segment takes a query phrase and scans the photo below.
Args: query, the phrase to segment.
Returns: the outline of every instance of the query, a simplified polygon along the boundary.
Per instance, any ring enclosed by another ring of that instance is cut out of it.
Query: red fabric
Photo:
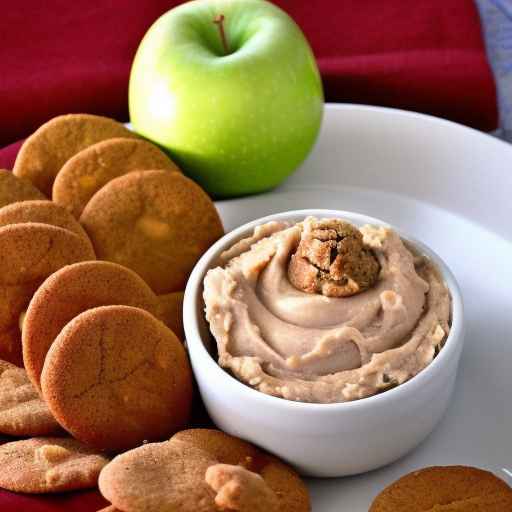
[[[276,0],[300,25],[311,43],[319,64],[328,101],[353,102],[392,106],[434,114],[485,130],[494,129],[498,123],[494,82],[486,58],[476,8],[470,0],[422,0],[418,2],[354,0]],[[127,120],[127,83],[131,61],[139,41],[152,22],[162,13],[179,2],[171,0],[113,0],[105,2],[51,0],[47,2],[27,0],[23,2],[4,2],[1,7],[0,82],[0,147],[30,134],[41,123],[56,115],[71,112],[88,112],[112,116],[120,120]],[[88,512],[100,509],[104,502],[97,492],[73,493],[51,497],[21,496],[0,491],[0,510],[4,512],[65,510]],[[0,151],[0,167],[11,168],[19,145],[14,144]]]
[[[278,4],[290,13],[304,30],[318,59],[328,101],[356,102],[393,106],[435,114],[485,130],[493,129],[498,124],[494,82],[485,55],[477,10],[470,0],[423,0],[418,2],[354,0],[324,0],[317,2],[306,0],[275,0]],[[110,115],[121,120],[127,120],[127,81],[131,62],[138,43],[145,32],[158,15],[179,2],[175,0],[113,0],[105,2],[51,0],[47,2],[27,0],[23,2],[3,2],[1,11],[2,41],[0,45],[0,147],[26,136],[44,121],[57,114],[80,111]]]

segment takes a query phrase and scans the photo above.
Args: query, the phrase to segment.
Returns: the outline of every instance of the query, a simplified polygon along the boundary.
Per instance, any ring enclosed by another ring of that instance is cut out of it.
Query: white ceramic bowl
[[[444,347],[431,364],[412,379],[384,393],[356,401],[336,404],[313,404],[290,401],[261,393],[240,382],[220,367],[210,353],[214,342],[204,316],[203,281],[206,272],[217,265],[218,256],[235,242],[251,234],[255,226],[273,220],[301,221],[307,216],[343,218],[359,226],[365,224],[388,225],[377,219],[354,213],[334,210],[298,210],[271,215],[246,224],[227,234],[210,248],[197,263],[188,282],[184,302],[184,327],[193,370],[205,405],[215,424],[224,431],[252,442],[287,461],[304,475],[320,477],[346,476],[365,472],[393,462],[417,446],[433,430],[447,408],[452,393],[463,343],[463,307],[459,288],[451,272],[440,258],[426,246],[401,233],[402,237],[409,241],[436,264],[449,288],[452,298],[452,326]]]

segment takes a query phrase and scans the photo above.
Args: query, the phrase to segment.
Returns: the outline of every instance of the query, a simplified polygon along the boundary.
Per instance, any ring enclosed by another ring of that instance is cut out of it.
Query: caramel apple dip
[[[266,394],[302,402],[327,403],[346,402],[371,396],[406,382],[427,367],[442,348],[450,329],[451,299],[447,287],[432,262],[407,243],[391,228],[368,225],[358,228],[340,219],[319,219],[308,217],[302,223],[272,222],[255,227],[253,235],[236,243],[222,254],[220,265],[207,273],[204,282],[205,314],[217,344],[219,364],[242,382]]]

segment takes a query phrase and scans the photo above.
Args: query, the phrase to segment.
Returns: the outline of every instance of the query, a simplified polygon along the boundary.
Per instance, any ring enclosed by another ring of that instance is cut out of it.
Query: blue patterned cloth
[[[495,76],[500,117],[500,128],[496,134],[512,143],[512,0],[476,0],[482,21],[488,56]]]

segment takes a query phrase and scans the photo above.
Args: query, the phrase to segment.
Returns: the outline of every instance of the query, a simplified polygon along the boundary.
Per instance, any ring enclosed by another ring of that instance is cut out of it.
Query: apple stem
[[[226,55],[230,54],[229,53],[229,48],[227,39],[224,28],[224,24],[225,16],[222,14],[220,14],[214,17],[213,23],[214,23],[218,26],[220,34],[221,41]]]

